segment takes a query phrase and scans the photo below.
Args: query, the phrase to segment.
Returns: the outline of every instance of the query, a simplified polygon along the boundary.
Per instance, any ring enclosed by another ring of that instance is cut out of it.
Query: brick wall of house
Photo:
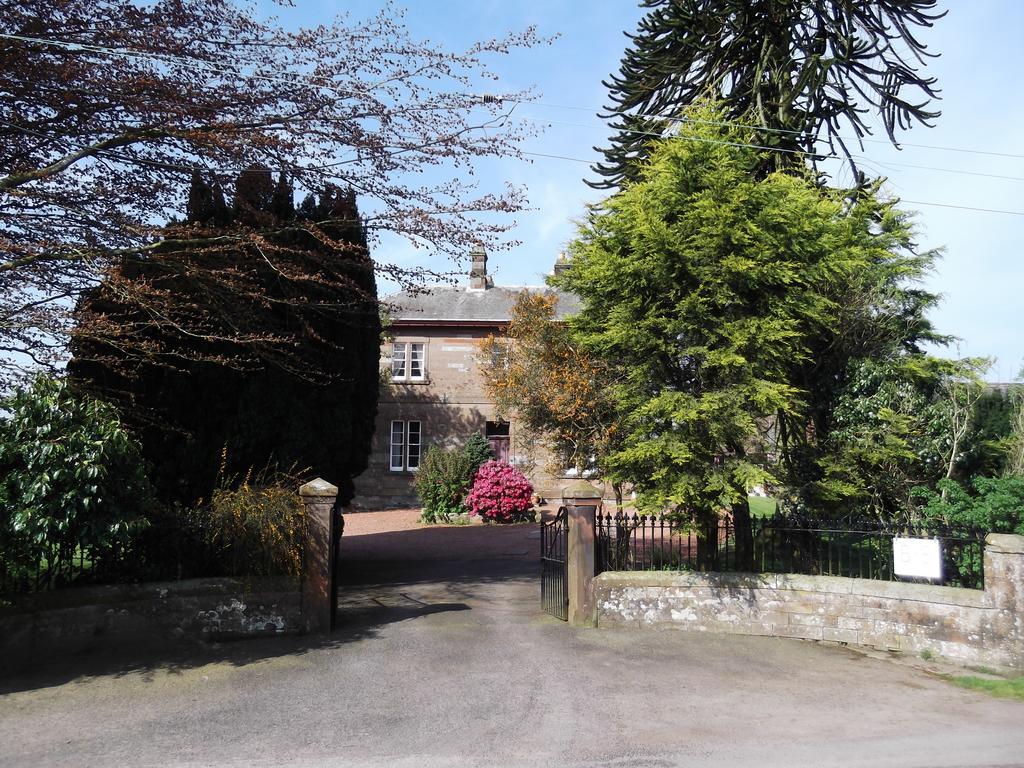
[[[410,471],[392,471],[390,465],[391,421],[417,421],[421,423],[422,451],[431,445],[455,446],[464,442],[473,431],[484,433],[486,422],[498,420],[495,409],[485,393],[481,369],[480,342],[491,333],[500,332],[500,326],[465,328],[400,326],[392,327],[393,340],[381,346],[381,369],[386,380],[392,369],[393,344],[424,343],[426,349],[424,379],[420,381],[389,382],[382,385],[375,431],[368,469],[357,478],[354,505],[359,508],[373,508],[414,505],[416,501],[414,485],[415,473]],[[525,467],[538,493],[547,498],[556,498],[566,479],[548,474],[549,455],[542,449],[525,445],[513,418],[510,425],[511,461]]]

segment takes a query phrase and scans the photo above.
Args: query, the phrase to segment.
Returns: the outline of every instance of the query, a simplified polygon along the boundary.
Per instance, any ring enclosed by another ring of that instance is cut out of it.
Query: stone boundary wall
[[[990,535],[985,543],[985,591],[919,584],[791,574],[750,574],[663,572],[604,572],[594,579],[594,587],[598,626],[656,628],[811,639],[918,654],[925,651],[959,663],[1024,668],[1024,536]]]
[[[296,633],[301,630],[301,595],[296,586],[284,580],[267,580],[246,584],[236,579],[210,578],[169,582],[65,589],[23,596],[13,605],[0,606],[0,656],[5,662],[22,663],[38,655],[75,653],[99,647],[143,643],[149,646],[159,646],[189,639],[217,640]]]

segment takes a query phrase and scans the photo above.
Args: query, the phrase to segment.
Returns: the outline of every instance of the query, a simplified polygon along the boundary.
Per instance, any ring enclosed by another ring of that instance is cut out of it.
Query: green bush
[[[1,403],[0,409],[8,414],[0,420],[0,561],[5,582],[16,587],[45,588],[69,583],[85,571],[94,574],[124,567],[138,534],[147,526],[146,515],[155,505],[138,446],[123,428],[112,406],[73,394],[65,381],[42,376]]]
[[[975,477],[965,486],[953,480],[939,480],[937,492],[926,489],[915,489],[914,496],[921,501],[919,513],[925,521],[941,523],[956,528],[980,529],[990,533],[1009,533],[1024,535],[1024,476],[1009,475],[1000,477]]]
[[[938,492],[925,488],[915,489],[914,495],[922,505],[917,511],[923,522],[951,528],[981,531],[987,533],[1011,533],[1024,536],[1024,477],[1018,476],[988,477],[978,476],[971,479],[967,487],[953,480],[943,479],[938,482]],[[979,583],[983,573],[983,551],[981,546],[964,546],[954,542],[949,544],[948,556],[954,565],[960,582]]]
[[[494,453],[488,440],[478,432],[473,432],[461,448],[447,449],[439,447],[431,447],[425,452],[417,474],[416,487],[422,506],[421,523],[463,523],[468,521],[468,510],[465,500],[477,472],[483,464],[494,459]]]
[[[480,432],[474,432],[468,439],[464,445],[463,450],[469,459],[471,466],[470,478],[475,475],[478,469],[486,462],[496,458],[489,441]]]
[[[468,513],[464,501],[475,471],[470,457],[464,448],[450,449],[434,446],[424,453],[416,478],[416,488],[422,507],[421,521],[427,523],[437,523],[450,522],[458,516]]]
[[[247,476],[234,488],[222,481],[213,494],[209,506],[209,535],[223,574],[242,577],[275,576],[299,577],[301,571],[304,507],[297,493],[298,483],[291,478],[282,476],[270,478],[259,476],[254,479]]]

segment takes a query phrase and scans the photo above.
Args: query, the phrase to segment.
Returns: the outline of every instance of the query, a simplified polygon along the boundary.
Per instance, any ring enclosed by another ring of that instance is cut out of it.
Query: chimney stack
[[[560,252],[556,259],[553,270],[553,274],[557,276],[563,273],[570,268],[571,263],[564,252]]]
[[[483,290],[489,287],[489,283],[487,273],[487,255],[485,251],[482,247],[478,246],[471,251],[470,255],[472,263],[470,273],[470,289],[477,290]]]

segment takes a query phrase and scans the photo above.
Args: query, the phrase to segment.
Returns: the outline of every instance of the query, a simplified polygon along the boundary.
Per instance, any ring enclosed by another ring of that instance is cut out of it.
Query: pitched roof
[[[579,310],[579,297],[543,286],[496,286],[485,289],[471,289],[459,286],[431,286],[418,293],[406,291],[384,298],[384,303],[390,307],[390,314],[393,320],[404,322],[444,321],[507,322],[511,319],[511,311],[519,293],[526,290],[557,296],[556,317],[561,319]]]

